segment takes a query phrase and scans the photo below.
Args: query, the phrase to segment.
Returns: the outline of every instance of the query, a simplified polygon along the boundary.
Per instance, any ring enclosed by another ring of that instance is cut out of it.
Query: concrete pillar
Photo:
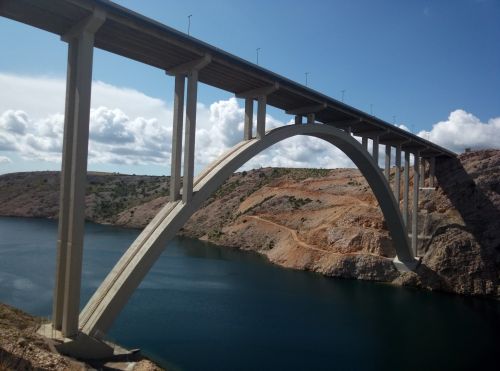
[[[254,102],[252,98],[246,98],[245,101],[245,111],[244,132],[244,140],[248,140],[252,139],[253,123],[253,108]]]
[[[429,173],[429,186],[431,187],[435,187],[435,158],[434,156],[430,158]]]
[[[401,144],[397,144],[396,146],[395,163],[395,167],[394,192],[398,207],[401,199],[400,191],[401,175]]]
[[[375,135],[372,140],[372,155],[377,166],[378,168],[379,152],[379,136],[377,135]]]
[[[366,137],[362,137],[362,145],[365,150],[368,150],[368,138]]]
[[[181,167],[182,147],[183,121],[184,102],[185,80],[185,75],[181,74],[175,75],[174,101],[173,124],[172,138],[171,167],[170,190],[170,201],[180,200]]]
[[[423,158],[420,159],[419,183],[420,187],[425,187],[425,176],[426,160]]]
[[[185,136],[184,145],[185,143],[184,154],[183,190],[182,201],[185,203],[189,202],[192,198],[193,185],[195,152],[196,115],[197,95],[198,74],[198,70],[192,70],[187,74],[188,84],[187,91],[186,114]]]
[[[403,220],[406,227],[408,228],[408,217],[409,195],[409,179],[410,157],[410,153],[407,151],[405,151],[404,174],[404,178],[403,201]]]
[[[352,135],[352,130],[351,126],[349,126],[344,130],[350,135]]]
[[[419,192],[420,170],[420,160],[419,151],[416,151],[414,155],[414,176],[413,199],[412,222],[412,235],[411,244],[413,252],[416,257],[418,256],[417,252],[418,232],[418,200]]]
[[[295,124],[298,125],[302,125],[302,116],[300,115],[296,115],[295,118]]]
[[[386,146],[385,144],[385,176],[388,182],[390,179],[390,173],[391,155],[391,146],[387,144]]]
[[[315,122],[315,115],[314,113],[310,113],[308,114],[307,115],[307,124],[314,124]]]
[[[83,32],[68,41],[68,62],[65,115],[61,180],[60,212],[57,254],[56,283],[54,291],[53,316],[54,327],[61,330],[65,336],[73,336],[77,334],[80,299],[82,260],[84,232],[85,202],[88,146],[92,72],[94,33]]]
[[[257,125],[257,130],[256,135],[257,139],[261,139],[265,134],[266,109],[267,100],[267,96],[266,95],[262,95],[258,97],[258,104]]]

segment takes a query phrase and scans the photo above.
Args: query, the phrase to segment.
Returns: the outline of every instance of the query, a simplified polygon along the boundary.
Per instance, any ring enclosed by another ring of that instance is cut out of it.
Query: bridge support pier
[[[430,159],[429,164],[429,187],[435,187],[435,158],[433,155]]]
[[[372,139],[372,155],[377,166],[378,168],[379,152],[379,137],[378,135],[374,135]]]
[[[394,192],[398,206],[399,206],[401,198],[400,192],[401,174],[401,144],[398,143],[396,146],[395,161],[395,167]]]
[[[368,151],[368,138],[366,137],[362,137],[362,145],[365,150]]]
[[[194,172],[195,140],[196,124],[197,89],[198,79],[198,70],[192,70],[187,74],[188,83],[186,109],[185,136],[184,145],[185,145],[184,152],[183,186],[182,199],[183,203],[187,203],[192,199]]]
[[[413,198],[412,221],[412,231],[411,246],[415,257],[419,256],[417,253],[418,231],[418,208],[419,196],[420,164],[420,158],[419,151],[415,151],[414,156],[414,177]]]
[[[170,195],[170,201],[180,200],[181,169],[182,146],[183,124],[184,99],[185,83],[185,75],[175,75],[174,101],[173,122],[172,140],[171,159]]]
[[[244,132],[244,140],[248,140],[252,139],[253,135],[253,110],[254,102],[252,98],[246,98],[245,101],[245,111]]]
[[[92,15],[71,29],[61,40],[68,42],[68,61],[62,160],[60,195],[60,206],[57,249],[56,258],[56,273],[53,303],[53,327],[57,330],[61,330],[63,336],[72,337],[78,335],[78,322],[80,298],[85,212],[85,201],[90,113],[94,35],[103,23],[106,15],[100,11],[95,11]]]
[[[410,157],[410,152],[406,151],[405,151],[404,174],[404,178],[403,201],[403,220],[406,227],[408,230],[408,219],[409,197],[409,179]]]
[[[390,173],[391,157],[391,153],[392,149],[390,145],[386,143],[385,148],[385,168],[384,173],[385,171],[385,176],[388,182],[390,181]]]

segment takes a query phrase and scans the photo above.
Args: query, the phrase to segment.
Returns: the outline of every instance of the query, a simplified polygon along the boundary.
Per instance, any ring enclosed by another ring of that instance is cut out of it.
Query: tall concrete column
[[[401,174],[401,144],[397,144],[396,146],[395,161],[395,167],[394,192],[398,206],[399,205],[401,198],[400,192]]]
[[[425,182],[426,164],[426,160],[423,158],[421,158],[420,161],[420,168],[419,175],[420,175],[419,179],[419,183],[420,187],[425,187]]]
[[[377,135],[375,135],[372,140],[372,155],[378,168],[379,152],[379,136]]]
[[[266,95],[262,95],[258,97],[258,105],[257,124],[257,128],[256,135],[257,139],[261,139],[265,134],[266,109],[267,101],[267,97]]]
[[[314,113],[310,113],[308,114],[307,115],[307,124],[314,124],[315,122],[315,115]]]
[[[187,91],[186,112],[185,135],[184,161],[183,184],[183,190],[182,199],[183,203],[189,202],[192,198],[194,172],[195,154],[196,113],[197,97],[198,70],[190,70],[187,75],[188,82]]]
[[[368,150],[368,138],[366,137],[362,137],[362,145],[365,150]]]
[[[302,116],[300,115],[295,115],[294,121],[296,125],[302,125]]]
[[[384,173],[385,171],[385,176],[388,182],[390,179],[390,173],[391,155],[391,147],[388,143],[386,146],[385,144],[385,168]]]
[[[170,201],[180,200],[181,165],[182,149],[183,119],[184,101],[185,79],[185,75],[181,74],[175,75],[174,102],[173,123],[172,140],[171,167],[170,192]]]
[[[409,180],[410,158],[410,153],[409,151],[405,151],[404,174],[404,178],[403,201],[403,220],[406,227],[408,228],[408,219],[409,197]]]
[[[245,111],[244,132],[244,140],[248,140],[252,139],[253,123],[253,108],[254,102],[252,98],[246,98],[245,101]]]
[[[418,256],[417,252],[418,232],[418,207],[419,191],[420,169],[420,158],[419,151],[416,151],[414,155],[414,176],[413,199],[412,222],[412,234],[411,245],[415,256]]]
[[[64,132],[63,159],[61,174],[60,216],[58,237],[56,281],[54,294],[53,317],[54,328],[61,330],[66,337],[75,336],[78,332],[78,322],[80,299],[82,263],[84,231],[86,183],[91,92],[94,33],[83,30],[68,40],[68,66]]]
[[[429,171],[429,186],[431,187],[435,187],[435,158],[434,156],[430,158]]]

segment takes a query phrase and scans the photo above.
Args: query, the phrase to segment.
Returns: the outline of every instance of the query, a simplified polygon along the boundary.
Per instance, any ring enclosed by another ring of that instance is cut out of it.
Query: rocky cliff
[[[419,214],[419,251],[422,261],[416,272],[401,274],[395,269],[391,261],[395,254],[391,239],[374,195],[359,172],[354,169],[289,169],[267,168],[234,174],[192,217],[180,232],[184,235],[207,240],[221,245],[259,252],[275,263],[290,268],[309,270],[336,277],[373,280],[469,295],[500,297],[499,279],[500,269],[500,150],[486,150],[462,154],[459,159],[438,161],[436,173],[439,183],[438,189],[425,189],[421,191]],[[137,228],[143,227],[167,200],[168,177],[153,177],[90,173],[87,191],[86,216],[91,221]],[[58,202],[58,173],[41,172],[0,175],[0,215],[57,218]]]

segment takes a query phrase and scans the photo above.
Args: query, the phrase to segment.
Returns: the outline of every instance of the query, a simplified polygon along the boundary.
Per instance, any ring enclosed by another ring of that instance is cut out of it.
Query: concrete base
[[[410,261],[406,261],[404,262],[400,261],[396,256],[393,260],[393,263],[398,271],[401,272],[407,272],[414,271],[420,263],[421,259],[422,258],[414,258],[414,260]]]
[[[73,338],[65,338],[60,331],[54,330],[51,323],[49,323],[41,326],[37,332],[41,335],[53,340],[55,347],[60,353],[79,359],[103,359],[112,357],[114,354],[114,348],[102,341],[80,332]]]

